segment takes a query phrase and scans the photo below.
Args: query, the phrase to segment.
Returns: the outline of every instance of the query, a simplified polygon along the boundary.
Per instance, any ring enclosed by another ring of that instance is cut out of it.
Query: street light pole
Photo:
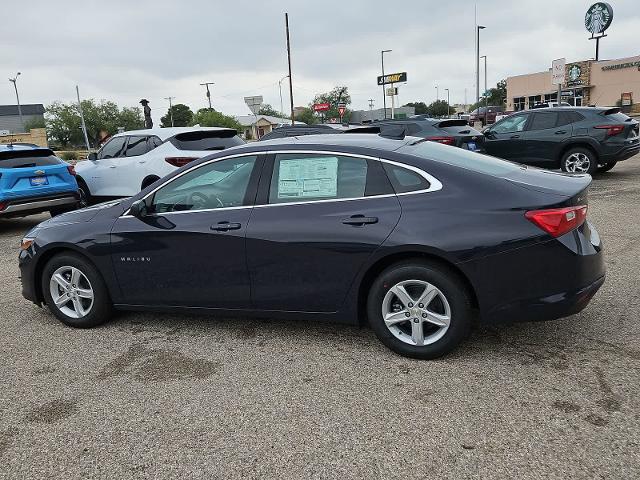
[[[23,130],[25,129],[25,125],[24,123],[19,97],[17,86],[17,77],[22,74],[20,73],[22,72],[17,72],[13,79],[9,78],[9,81],[13,83],[16,95],[18,111],[19,116],[21,125]]]
[[[435,88],[436,90],[436,101],[439,101],[439,88],[436,84]]]
[[[447,88],[445,88],[445,90],[447,93],[447,115],[449,118],[450,114],[450,102],[449,89]]]
[[[284,114],[283,107],[282,87],[282,81],[283,81],[290,76],[287,75],[280,79],[278,83],[279,84],[280,104],[280,110],[281,114]]]
[[[387,53],[392,52],[392,50],[382,50],[381,53],[381,57],[382,77],[382,81],[383,101],[384,119],[388,118],[387,117],[386,106],[386,100],[385,83],[384,79],[385,75],[384,64],[384,54]]]
[[[486,111],[488,105],[487,84],[487,56],[485,55],[479,58],[484,58],[484,87],[485,107],[485,118],[487,114]]]
[[[295,125],[294,103],[293,94],[292,79],[291,56],[290,41],[289,24],[288,13],[285,13],[286,38],[287,54],[288,66],[289,88],[290,97],[291,123],[292,126]]]
[[[171,126],[174,127],[174,123],[172,109],[172,99],[176,98],[175,97],[169,96],[170,97],[165,97],[169,102],[169,112],[170,116]]]
[[[214,82],[207,82],[199,84],[206,87],[206,94],[208,101],[210,111],[211,109],[212,111],[211,97],[209,87],[209,85],[214,85]]]
[[[480,98],[479,85],[479,67],[480,57],[479,52],[480,30],[487,27],[480,25],[476,25],[476,102],[479,102]]]

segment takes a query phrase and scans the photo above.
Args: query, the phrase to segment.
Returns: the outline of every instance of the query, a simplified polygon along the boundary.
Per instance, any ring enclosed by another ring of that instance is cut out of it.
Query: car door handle
[[[241,228],[241,224],[239,223],[232,223],[225,221],[224,221],[212,226],[210,228],[215,231],[222,231],[237,230]]]
[[[378,222],[378,217],[366,217],[363,215],[353,215],[348,218],[342,219],[342,223],[348,225],[361,226],[367,224],[374,224]]]
[[[520,135],[511,135],[510,137],[511,139],[520,138]]]
[[[143,164],[147,162],[144,160],[142,160],[137,163],[142,164]]]
[[[555,134],[558,135],[562,134],[566,134],[567,132],[563,130],[559,130],[561,131],[556,131]]]
[[[117,167],[114,165],[111,165],[108,167],[113,169]]]

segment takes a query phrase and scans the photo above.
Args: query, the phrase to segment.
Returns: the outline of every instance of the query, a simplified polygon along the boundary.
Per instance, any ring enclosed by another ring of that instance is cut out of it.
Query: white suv
[[[187,163],[217,151],[245,143],[233,129],[212,127],[176,127],[174,128],[159,128],[131,131],[115,135],[96,153],[90,154],[87,160],[80,161],[75,165],[82,206],[107,198],[132,196],[152,183]]]

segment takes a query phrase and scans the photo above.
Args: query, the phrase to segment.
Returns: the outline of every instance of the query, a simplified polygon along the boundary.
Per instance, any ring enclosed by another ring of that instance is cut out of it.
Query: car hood
[[[102,211],[108,208],[114,207],[122,202],[122,199],[102,203],[56,216],[38,225],[38,228],[46,228],[50,226],[58,226],[64,224],[72,224],[86,222],[90,221],[98,215]]]

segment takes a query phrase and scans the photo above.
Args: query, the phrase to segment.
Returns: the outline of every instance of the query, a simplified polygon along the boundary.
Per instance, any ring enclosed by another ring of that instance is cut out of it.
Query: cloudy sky
[[[247,114],[243,96],[260,95],[278,110],[280,105],[278,82],[287,73],[284,12],[289,12],[290,19],[295,105],[307,105],[316,93],[326,91],[338,84],[349,86],[354,109],[368,108],[368,99],[374,98],[376,108],[382,105],[381,89],[375,83],[380,71],[380,49],[394,50],[385,56],[386,73],[408,71],[408,84],[400,86],[399,102],[435,100],[437,84],[442,98],[449,87],[452,103],[464,103],[466,88],[468,101],[472,103],[475,89],[474,40],[474,3],[477,7],[478,23],[488,26],[481,34],[481,55],[487,54],[489,86],[510,75],[541,71],[550,67],[552,58],[566,57],[568,62],[594,57],[594,45],[584,27],[584,14],[591,1],[575,0],[436,0],[406,0],[395,2],[375,0],[349,0],[245,2],[178,0],[44,1],[34,0],[21,4],[16,20],[2,22],[0,70],[6,79],[21,70],[18,82],[22,103],[45,103],[74,100],[77,83],[84,98],[107,99],[132,107],[143,97],[150,99],[155,120],[166,112],[168,95],[196,110],[207,105],[202,81],[213,81],[212,100],[215,108],[229,114]],[[614,18],[608,37],[601,42],[601,58],[618,58],[640,54],[638,34],[640,23],[640,2],[636,0],[613,0]],[[15,104],[13,85],[5,80],[0,92],[0,104]],[[285,108],[288,103],[288,85],[286,79],[282,85]]]

